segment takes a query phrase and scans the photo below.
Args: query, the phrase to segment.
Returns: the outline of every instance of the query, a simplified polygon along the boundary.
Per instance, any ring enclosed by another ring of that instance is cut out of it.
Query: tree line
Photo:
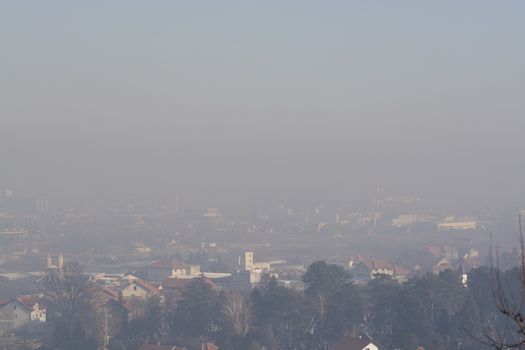
[[[355,285],[350,272],[341,266],[320,261],[310,265],[303,277],[304,291],[283,287],[276,279],[266,275],[254,289],[248,292],[220,290],[203,278],[195,279],[185,287],[179,298],[167,292],[163,298],[152,297],[145,301],[140,316],[129,320],[123,300],[113,301],[95,308],[90,305],[85,291],[90,285],[80,272],[78,265],[70,264],[64,268],[64,277],[58,278],[50,277],[43,285],[54,327],[48,342],[55,349],[74,349],[78,350],[105,349],[116,350],[135,349],[142,343],[168,343],[200,350],[200,342],[214,342],[223,350],[293,349],[316,350],[328,349],[345,335],[364,336],[371,338],[383,349],[414,350],[421,346],[428,350],[506,348],[497,346],[489,340],[496,335],[507,342],[519,340],[520,333],[512,332],[511,322],[494,301],[494,271],[487,267],[474,268],[468,275],[468,287],[464,285],[461,274],[451,270],[415,277],[402,284],[384,275],[377,276],[366,285]],[[499,282],[509,292],[521,296],[521,270],[515,269],[498,273]]]

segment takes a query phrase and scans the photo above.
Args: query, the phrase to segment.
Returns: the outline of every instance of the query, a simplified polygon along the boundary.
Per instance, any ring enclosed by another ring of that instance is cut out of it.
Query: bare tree
[[[517,288],[512,286],[502,275],[499,264],[499,252],[496,247],[496,262],[494,266],[492,250],[490,254],[491,264],[492,292],[496,308],[508,323],[507,327],[499,327],[505,329],[497,329],[494,327],[485,330],[486,344],[495,349],[501,350],[512,349],[521,349],[525,348],[525,266],[525,246],[521,215],[518,216],[518,238],[520,246],[520,276]]]
[[[121,328],[121,315],[115,312],[115,310],[106,304],[96,312],[96,326],[95,330],[104,350],[108,349],[111,339],[116,336],[119,332]]]
[[[78,263],[74,262],[65,264],[62,269],[49,271],[41,280],[42,291],[46,298],[48,305],[52,307],[58,316],[62,318],[67,322],[72,322],[84,314],[88,308],[86,291],[88,284],[87,278],[83,275],[81,266]]]
[[[40,280],[42,291],[46,298],[46,302],[51,312],[50,317],[54,322],[53,335],[51,340],[55,349],[65,350],[76,349],[82,349],[92,347],[95,339],[86,335],[86,324],[91,314],[87,296],[88,279],[82,273],[82,269],[78,263],[67,263],[58,269],[48,271],[44,277]]]
[[[241,292],[231,291],[224,294],[222,302],[222,312],[225,318],[230,321],[233,327],[235,334],[239,335],[243,337],[247,335],[250,329],[250,322],[251,314],[250,307],[247,296]]]

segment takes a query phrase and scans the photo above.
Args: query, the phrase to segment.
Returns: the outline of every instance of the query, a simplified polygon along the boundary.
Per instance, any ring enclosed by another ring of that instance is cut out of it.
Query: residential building
[[[30,321],[46,322],[46,308],[42,304],[38,302],[38,298],[34,296],[30,295],[21,295],[17,297],[17,300],[23,304],[31,310]]]
[[[161,282],[167,278],[171,277],[184,276],[200,276],[200,266],[196,265],[188,265],[182,262],[175,260],[171,259],[169,260],[159,261],[152,264],[146,267],[146,280],[156,282]]]
[[[388,261],[379,259],[375,259],[363,258],[359,257],[350,259],[349,263],[349,267],[351,270],[353,278],[356,282],[365,282],[375,278],[376,275],[385,275],[393,277],[395,272],[393,267]]]
[[[392,218],[392,226],[399,227],[406,227],[415,225],[419,223],[420,221],[420,217],[416,214],[403,214],[405,215],[400,215],[396,218]]]
[[[38,322],[46,322],[46,310],[40,306],[36,299],[30,296],[20,296],[20,297],[4,302],[0,301],[0,334],[5,334],[13,331],[16,329],[33,321]]]
[[[123,284],[119,290],[121,294],[124,299],[134,297],[145,299],[151,296],[159,294],[159,290],[152,285],[140,279],[130,280],[128,284]]]
[[[438,230],[442,231],[445,230],[470,230],[475,229],[479,226],[478,225],[477,221],[470,220],[466,221],[444,221],[438,224],[437,226]]]

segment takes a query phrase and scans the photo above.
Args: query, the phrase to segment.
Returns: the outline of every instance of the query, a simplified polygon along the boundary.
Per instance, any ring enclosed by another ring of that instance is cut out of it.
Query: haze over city
[[[486,319],[499,319],[497,308],[472,290],[491,290],[494,270],[519,283],[514,273],[524,266],[518,216],[525,213],[525,39],[525,2],[472,0],[423,2],[279,1],[110,1],[2,1],[0,10],[0,349],[22,349],[26,341],[35,349],[137,349],[155,343],[183,349],[239,349],[345,349],[345,338],[372,343],[371,349],[485,349],[465,334],[451,331],[466,318],[477,318],[477,326],[468,330],[493,347],[506,341],[522,347],[525,340],[497,332],[513,328],[502,320],[484,328]],[[56,298],[57,281],[67,284],[67,271],[74,271],[82,288],[84,311],[66,317]],[[212,308],[240,297],[251,315],[241,331],[224,320],[225,310]],[[306,305],[270,320],[259,311],[269,308],[256,294],[270,298],[271,285],[288,305]],[[113,303],[129,320],[102,334],[95,319]],[[392,288],[387,298],[413,312],[410,317],[393,307],[387,312],[377,291]],[[206,289],[211,309],[196,311],[192,297]],[[317,313],[321,293],[329,305],[341,305],[342,314]],[[180,315],[186,312],[214,315],[204,327]],[[32,310],[23,326],[11,313],[15,304]],[[338,276],[329,292],[317,283],[330,273]],[[418,311],[401,303],[416,300],[427,306],[429,299],[433,308]],[[425,331],[398,321],[421,316]],[[299,310],[304,317],[284,325],[276,323]],[[128,287],[141,285],[145,295],[127,295]],[[83,323],[82,332],[61,326]],[[143,320],[163,319],[157,328]],[[434,300],[443,314],[435,317]],[[456,293],[445,296],[434,291],[446,290]],[[386,314],[398,317],[378,322]]]
[[[0,180],[4,187],[71,197],[89,195],[123,196],[183,192],[248,200],[252,195],[280,199],[310,197],[320,200],[362,197],[380,181],[397,194],[423,195],[443,203],[453,199],[472,206],[484,200],[518,203],[524,194],[520,179],[523,172],[524,86],[523,4],[516,2],[497,4],[491,1],[422,3],[406,1],[395,6],[381,4],[294,2],[261,4],[225,1],[213,4],[120,2],[75,4],[64,2],[31,4],[15,1],[2,4],[2,101],[1,156],[4,164]]]

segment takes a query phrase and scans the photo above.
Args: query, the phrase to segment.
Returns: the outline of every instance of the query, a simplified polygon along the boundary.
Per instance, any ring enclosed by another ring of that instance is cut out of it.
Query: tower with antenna
[[[377,207],[376,216],[377,218],[381,218],[383,213],[383,186],[380,184],[378,184],[377,191],[377,197],[376,201]]]

